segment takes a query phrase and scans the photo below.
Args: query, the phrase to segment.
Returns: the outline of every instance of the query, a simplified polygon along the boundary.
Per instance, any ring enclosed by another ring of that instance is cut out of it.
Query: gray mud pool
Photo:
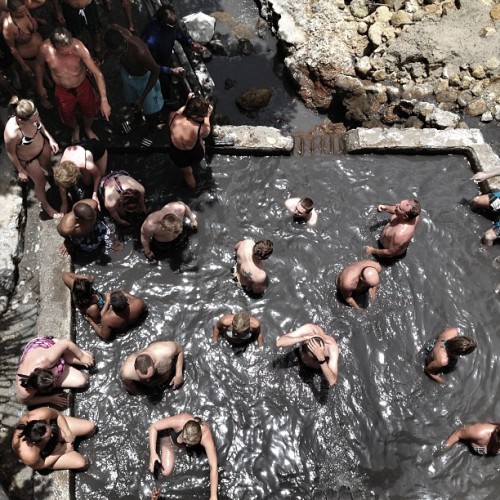
[[[147,498],[153,485],[160,485],[164,499],[208,499],[208,465],[205,456],[178,451],[173,476],[155,481],[148,471],[148,427],[154,420],[186,411],[203,418],[212,428],[218,452],[221,499],[291,499],[356,498],[495,498],[498,490],[499,460],[472,456],[462,444],[444,453],[441,443],[460,424],[473,421],[499,421],[500,409],[497,401],[500,342],[496,334],[498,272],[491,266],[498,249],[480,249],[479,238],[492,222],[468,209],[463,201],[477,194],[467,160],[458,156],[347,156],[254,158],[215,156],[202,177],[202,192],[191,199],[181,185],[180,175],[164,157],[152,155],[139,158],[111,156],[109,169],[125,168],[146,185],[148,209],[155,210],[173,199],[182,199],[197,213],[199,225],[182,259],[149,263],[139,251],[135,233],[123,234],[124,251],[110,254],[110,261],[78,266],[77,270],[93,274],[99,290],[122,288],[143,297],[149,304],[149,315],[141,325],[109,343],[101,342],[77,313],[77,342],[95,352],[96,364],[88,391],[77,395],[75,415],[97,421],[100,433],[79,447],[93,459],[90,471],[75,475],[78,500]],[[333,283],[336,275],[345,265],[364,257],[364,246],[374,244],[386,215],[375,212],[376,204],[396,202],[408,196],[419,198],[424,209],[421,224],[404,260],[384,268],[378,302],[359,314],[337,300]],[[178,391],[167,390],[161,395],[132,397],[125,392],[117,374],[122,361],[131,352],[159,339],[179,341],[185,348],[185,383]],[[293,349],[277,350],[275,338],[307,322],[317,323],[336,338],[340,348],[338,384],[328,391],[320,376],[301,370]],[[245,237],[273,239],[275,251],[266,264],[272,282],[264,298],[250,299],[230,281],[229,270],[233,261],[233,244]],[[449,324],[478,339],[478,351],[460,360],[448,386],[439,386],[424,375],[422,346]],[[222,314],[243,309],[260,318],[264,331],[264,348],[253,345],[237,357],[223,341],[214,346],[210,342],[213,324]],[[288,195],[311,195],[319,209],[320,219],[314,230],[293,222],[282,206]]]

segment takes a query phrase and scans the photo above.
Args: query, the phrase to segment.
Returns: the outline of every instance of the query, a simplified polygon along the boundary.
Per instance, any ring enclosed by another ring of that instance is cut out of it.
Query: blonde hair
[[[9,102],[9,110],[18,118],[22,120],[26,120],[30,118],[37,110],[37,109],[33,101],[28,99],[21,99],[17,96],[13,96]]]
[[[173,234],[179,234],[182,232],[183,224],[182,220],[175,215],[171,213],[164,215],[164,217],[160,220],[160,224],[164,230]]]
[[[248,313],[243,311],[234,315],[232,322],[232,326],[233,332],[243,334],[250,330],[250,317]]]
[[[200,418],[196,417],[192,420],[190,420],[184,425],[182,433],[183,439],[186,445],[192,446],[201,443],[202,433],[201,425],[203,422]]]
[[[68,161],[64,161],[54,168],[54,179],[57,184],[65,188],[68,188],[76,185],[81,176],[80,170],[74,162]]]

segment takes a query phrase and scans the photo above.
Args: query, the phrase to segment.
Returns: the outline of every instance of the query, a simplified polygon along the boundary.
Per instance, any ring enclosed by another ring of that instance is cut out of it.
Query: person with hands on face
[[[94,364],[94,358],[92,353],[83,350],[71,341],[64,339],[53,339],[49,337],[37,337],[26,344],[20,359],[16,379],[18,399],[21,403],[28,405],[51,403],[62,407],[67,405],[67,395],[61,392],[64,388],[76,388],[81,389],[87,387],[89,379],[88,375],[75,368],[75,365],[86,368],[91,368]]]
[[[296,344],[300,345],[299,352],[300,358],[304,365],[314,370],[322,372],[330,387],[336,384],[338,376],[338,365],[339,349],[337,343],[333,337],[326,335],[322,328],[314,324],[305,324],[297,329],[277,338],[276,343],[277,347],[284,347],[291,346]]]
[[[135,297],[128,293],[121,290],[114,291],[105,293],[105,302],[100,312],[100,323],[97,323],[90,315],[85,314],[84,318],[89,323],[96,333],[102,340],[106,341],[110,340],[113,335],[125,332],[136,324],[148,310],[146,304],[142,298]]]
[[[181,345],[172,341],[156,341],[151,343],[145,348],[129,355],[122,364],[120,371],[120,376],[125,388],[127,392],[133,395],[139,395],[142,390],[161,386],[168,382],[173,389],[177,389],[183,383],[183,367],[184,353]]]
[[[413,237],[420,219],[421,205],[416,199],[406,199],[394,205],[378,205],[377,209],[378,213],[384,211],[393,214],[388,224],[384,227],[379,240],[382,248],[376,248],[369,246],[365,247],[365,251],[368,255],[372,255],[383,258],[390,258],[403,257]]]
[[[64,415],[54,409],[47,407],[43,407],[34,409],[23,415],[16,425],[12,438],[12,447],[15,454],[26,465],[36,470],[70,470],[79,471],[86,470],[90,463],[88,458],[74,450],[75,439],[90,437],[97,432],[96,424],[92,421]]]
[[[187,233],[184,229],[184,218],[187,217],[190,222],[190,226],[192,230],[197,230],[197,220],[195,215],[187,205],[182,202],[178,201],[169,203],[160,210],[152,213],[146,218],[141,228],[140,238],[145,255],[149,259],[154,259],[155,255],[152,248],[155,248],[161,251],[170,251],[183,247],[187,237]]]
[[[219,497],[217,496],[218,482],[218,466],[217,453],[213,437],[209,425],[199,418],[187,413],[182,413],[177,415],[164,418],[152,424],[149,430],[149,443],[150,447],[149,466],[150,472],[154,475],[156,462],[161,462],[161,471],[164,476],[169,476],[172,472],[174,467],[175,453],[176,448],[182,448],[200,445],[205,449],[210,469],[210,500],[215,500]],[[166,430],[167,435],[160,438],[161,450],[161,459],[156,451],[157,447],[158,433]]]
[[[48,201],[45,189],[46,184],[45,169],[49,175],[53,175],[51,163],[51,154],[59,152],[59,146],[40,120],[39,112],[32,100],[22,99],[13,96],[9,104],[12,115],[6,123],[4,131],[4,140],[8,157],[18,172],[18,181],[27,182],[29,177],[34,183],[35,193],[44,211],[53,219],[61,218],[63,214],[53,208]]]
[[[487,423],[476,423],[464,426],[456,431],[446,440],[445,445],[448,448],[452,448],[457,442],[462,441],[466,443],[475,454],[483,456],[494,456],[500,454],[500,423],[485,422]]]

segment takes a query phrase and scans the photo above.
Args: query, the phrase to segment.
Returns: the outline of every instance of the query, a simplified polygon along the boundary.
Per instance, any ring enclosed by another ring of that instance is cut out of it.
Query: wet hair
[[[69,188],[77,184],[78,180],[81,178],[81,174],[80,170],[74,162],[70,161],[64,161],[57,165],[54,169],[54,179],[57,184],[65,188]]]
[[[193,446],[198,444],[201,442],[202,434],[201,423],[203,423],[201,419],[196,417],[192,420],[190,420],[184,425],[182,433],[183,439],[186,445]]]
[[[93,220],[95,216],[95,210],[90,206],[86,203],[80,202],[75,204],[73,208],[73,212],[77,220],[80,220],[89,222]]]
[[[195,96],[188,100],[185,107],[183,114],[185,117],[192,119],[206,116],[208,112],[210,104],[203,97]]]
[[[21,99],[17,96],[13,96],[9,102],[8,108],[11,114],[24,121],[32,117],[37,110],[37,109],[33,101],[28,99]]]
[[[488,442],[487,447],[487,454],[492,455],[497,455],[500,451],[500,425],[497,425],[495,429],[493,431]]]
[[[65,47],[71,45],[73,41],[73,37],[70,31],[63,27],[57,27],[51,34],[49,37],[51,43],[54,48]]]
[[[154,363],[153,360],[150,355],[146,354],[143,353],[138,355],[135,360],[134,365],[135,370],[140,372],[141,374],[146,375],[150,367],[154,367]]]
[[[115,28],[109,28],[106,32],[104,37],[105,43],[108,49],[112,52],[116,52],[125,46],[127,42],[125,36],[120,31]]]
[[[171,4],[164,4],[156,11],[156,16],[161,25],[170,24],[177,24],[179,20],[179,14],[176,8]]]
[[[408,220],[411,220],[417,217],[421,212],[421,207],[420,202],[416,199],[412,199],[414,200],[408,200],[410,203],[410,208],[406,213]]]
[[[87,308],[91,304],[92,300],[92,296],[94,292],[92,284],[89,280],[82,278],[76,278],[73,283],[72,292],[76,305],[80,308]]]
[[[232,322],[232,329],[234,333],[244,334],[250,330],[250,317],[247,312],[241,311],[234,315]]]
[[[35,390],[39,393],[44,394],[50,393],[54,387],[55,382],[56,378],[50,369],[46,369],[40,368],[36,368],[28,375],[19,375],[20,379],[21,386],[24,388],[30,388]]]
[[[128,303],[127,299],[125,295],[121,290],[116,290],[118,291],[113,291],[110,296],[110,304],[113,309],[117,311],[119,311],[123,310],[127,307]]]
[[[121,203],[126,212],[136,212],[140,208],[140,204],[141,194],[138,190],[129,188],[124,190],[121,194]]]
[[[257,257],[257,258],[261,260],[265,260],[269,258],[273,252],[273,245],[272,241],[268,240],[261,240],[256,242],[253,248],[253,255]]]
[[[183,224],[182,220],[174,214],[171,213],[167,214],[160,220],[160,224],[164,230],[173,234],[179,234],[182,232]]]
[[[445,341],[445,346],[447,353],[453,356],[463,355],[467,355],[471,353],[476,349],[477,345],[476,341],[470,337],[464,336],[458,336]]]
[[[11,13],[15,12],[15,11],[21,7],[26,5],[26,0],[8,0],[7,3],[7,10]]]
[[[362,269],[362,270],[361,274],[367,285],[371,286],[372,287],[377,286],[380,282],[380,276],[378,270],[376,269],[372,266],[367,266]],[[366,270],[368,274],[364,274]]]
[[[313,200],[307,197],[304,197],[300,199],[299,202],[307,213],[309,213],[313,210],[314,204]]]
[[[47,422],[40,420],[32,420],[24,424],[18,424],[15,429],[21,431],[20,436],[29,442],[36,443],[40,441],[47,432]]]

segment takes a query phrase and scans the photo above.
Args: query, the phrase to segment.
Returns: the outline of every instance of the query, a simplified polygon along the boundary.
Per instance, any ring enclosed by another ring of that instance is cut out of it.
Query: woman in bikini
[[[142,213],[146,213],[146,208],[144,200],[145,190],[143,186],[129,175],[126,171],[114,171],[102,178],[99,187],[99,197],[112,218],[120,225],[131,225],[125,220],[126,214]]]
[[[66,388],[85,388],[88,384],[89,376],[71,365],[89,368],[94,365],[94,359],[92,354],[79,348],[75,343],[65,339],[54,339],[47,337],[37,337],[29,342],[25,347],[21,356],[16,377],[18,400],[22,403],[29,405],[52,403],[61,406],[67,405],[67,395],[59,390]]]
[[[43,407],[29,411],[17,422],[12,438],[12,446],[13,450],[23,463],[37,470],[84,470],[88,468],[89,462],[88,458],[74,450],[74,443],[76,438],[90,437],[96,433],[97,427],[93,421],[63,415],[54,409],[47,407]]]
[[[485,423],[475,423],[456,430],[446,441],[444,445],[448,448],[452,448],[459,440],[465,442],[475,454],[483,456],[490,455],[500,455],[500,423],[495,423],[487,422]]]
[[[66,148],[62,156],[61,161],[54,169],[54,178],[59,187],[62,202],[61,209],[65,214],[68,210],[68,201],[67,190],[77,185],[79,180],[86,186],[93,186],[92,199],[97,202],[99,210],[98,188],[102,178],[105,174],[107,166],[108,153],[103,143],[96,139],[91,139],[80,145],[73,145]]]
[[[84,316],[91,318],[95,323],[99,324],[101,321],[101,311],[104,306],[106,299],[105,294],[94,289],[93,284],[94,281],[92,276],[79,274],[68,272],[64,272],[62,277],[65,284],[71,291],[73,300],[76,306]]]
[[[155,475],[155,471],[161,470],[162,474],[166,476],[170,475],[173,470],[176,447],[189,447],[201,445],[205,450],[210,468],[210,500],[217,500],[218,474],[217,454],[213,437],[209,427],[206,423],[199,418],[187,413],[183,413],[177,415],[164,418],[152,424],[149,430],[150,456],[149,462],[150,472]],[[160,438],[161,450],[161,461],[157,451],[157,445],[158,433],[162,431],[166,431],[166,435]]]
[[[37,21],[32,16],[28,8],[28,2],[25,0],[8,0],[7,5],[9,15],[4,19],[3,26],[3,34],[6,42],[13,56],[19,65],[23,73],[30,79],[30,83],[35,91],[35,76],[34,72],[36,57],[43,40],[41,36],[37,31],[38,25]],[[41,101],[43,106],[48,108],[52,107],[47,98],[42,98]]]
[[[206,100],[200,97],[196,97],[194,93],[190,93],[185,105],[173,112],[169,113],[170,135],[171,146],[170,149],[170,155],[173,162],[181,171],[186,184],[193,189],[196,187],[196,182],[193,172],[193,166],[197,164],[204,158],[205,154],[204,138],[208,136],[210,132],[210,118],[213,108]]]
[[[47,170],[48,176],[53,175],[51,163],[51,154],[59,152],[59,146],[45,128],[42,123],[37,109],[32,101],[13,97],[9,104],[13,115],[8,120],[4,130],[4,139],[8,157],[18,172],[18,181],[27,182],[29,178],[33,181],[36,195],[41,204],[43,210],[52,218],[59,218],[63,215],[56,211],[48,202],[45,190],[46,179],[43,169]]]

